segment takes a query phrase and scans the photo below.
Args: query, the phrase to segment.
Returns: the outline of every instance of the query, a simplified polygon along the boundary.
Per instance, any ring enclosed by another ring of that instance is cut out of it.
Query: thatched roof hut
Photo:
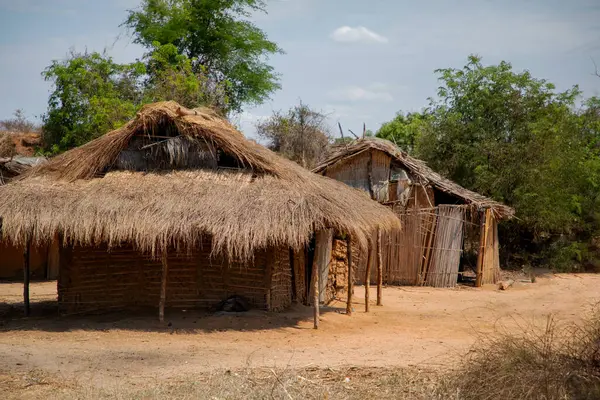
[[[386,274],[387,283],[414,284],[429,284],[435,286],[453,286],[457,282],[465,238],[473,229],[467,229],[478,223],[475,235],[481,243],[478,251],[480,258],[475,266],[478,284],[495,282],[499,275],[497,221],[515,215],[512,208],[462,187],[432,170],[422,161],[412,157],[389,141],[377,138],[369,137],[332,147],[325,158],[313,171],[364,191],[373,199],[390,207],[402,221],[404,229],[388,239],[388,270]],[[366,261],[361,262],[363,270]]]
[[[23,279],[23,272],[22,268],[23,260],[23,246],[16,246],[10,243],[0,241],[0,280],[19,280]],[[9,182],[17,176],[29,170],[33,166],[38,165],[46,161],[45,157],[24,156],[19,154],[13,157],[5,158],[0,158],[0,186]],[[34,248],[31,253],[31,276],[35,279],[56,279],[55,269],[53,269],[52,261],[52,257],[49,257],[51,246],[43,246],[38,248]]]
[[[312,173],[247,139],[225,120],[206,110],[188,110],[173,102],[163,102],[145,106],[134,119],[122,127],[33,168],[17,181],[0,188],[0,217],[2,221],[2,239],[18,244],[47,242],[57,235],[61,235],[65,250],[60,266],[59,299],[71,302],[77,297],[66,292],[76,292],[79,297],[85,295],[76,286],[86,287],[86,277],[93,277],[98,263],[104,262],[104,267],[115,266],[115,271],[103,273],[110,275],[125,273],[124,268],[136,264],[136,279],[145,274],[143,268],[165,270],[165,263],[185,265],[186,276],[197,283],[185,282],[190,292],[206,291],[204,295],[186,298],[189,302],[216,301],[226,294],[237,293],[233,287],[245,287],[257,305],[280,308],[269,304],[273,299],[264,298],[265,273],[271,294],[276,289],[270,286],[278,269],[281,276],[291,276],[289,252],[302,252],[317,232],[326,229],[347,233],[362,244],[375,229],[392,230],[399,228],[399,222],[389,209],[375,204],[363,193],[336,181]],[[235,285],[222,272],[233,265],[258,268],[256,285],[242,281],[246,275],[242,269]],[[225,289],[209,297],[208,280],[201,277],[202,273],[211,274]],[[105,285],[96,285],[101,301],[108,301]],[[145,276],[153,290],[158,290],[156,276]],[[196,270],[219,266],[219,272]],[[140,291],[139,305],[147,301]],[[173,298],[172,305],[185,303]],[[93,261],[91,254],[104,260]],[[181,291],[181,286],[167,292]],[[285,285],[292,285],[286,277]]]
[[[514,209],[463,187],[434,171],[423,161],[416,159],[400,149],[390,141],[373,137],[366,137],[352,142],[346,145],[332,146],[326,157],[312,171],[330,177],[332,170],[360,156],[370,154],[373,150],[389,157],[388,165],[393,163],[402,168],[407,172],[412,184],[424,187],[428,187],[452,197],[456,203],[471,205],[480,210],[490,209],[500,219],[514,217]]]

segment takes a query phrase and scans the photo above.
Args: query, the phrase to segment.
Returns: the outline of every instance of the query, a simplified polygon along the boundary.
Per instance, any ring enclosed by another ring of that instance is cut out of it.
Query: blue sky
[[[587,96],[600,95],[600,78],[592,76],[594,58],[600,67],[600,2],[596,0],[476,0],[269,0],[268,5],[269,15],[255,15],[255,22],[287,52],[269,60],[281,76],[282,89],[273,95],[272,100],[257,108],[248,109],[233,119],[247,135],[253,136],[255,122],[267,116],[274,110],[286,109],[300,101],[328,114],[332,127],[339,120],[346,129],[360,130],[363,122],[373,131],[400,110],[411,111],[418,110],[427,104],[427,98],[435,95],[438,83],[433,69],[463,66],[470,52],[481,55],[485,64],[510,61],[517,70],[529,69],[534,76],[551,80],[562,90],[578,83]],[[15,108],[23,108],[32,118],[45,112],[50,86],[39,74],[54,59],[64,58],[69,49],[99,51],[105,48],[119,62],[132,61],[142,55],[142,49],[130,43],[130,38],[120,25],[128,10],[137,6],[139,0],[0,0],[0,119],[10,117]]]

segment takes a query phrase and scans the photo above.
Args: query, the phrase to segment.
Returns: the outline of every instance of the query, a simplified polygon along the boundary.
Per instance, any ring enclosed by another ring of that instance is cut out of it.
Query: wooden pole
[[[30,251],[31,241],[29,238],[26,243],[23,255],[24,266],[23,270],[24,274],[24,283],[23,287],[24,305],[24,310],[25,316],[30,316],[30,298],[29,294],[30,274]]]
[[[320,263],[313,263],[313,292],[314,296],[313,298],[314,320],[314,329],[318,329],[319,325],[319,278],[320,272],[318,267]]]
[[[167,259],[167,255],[166,251],[163,251],[162,256],[162,268],[161,287],[159,307],[159,321],[164,323],[164,311],[166,300],[167,279],[168,265]]]
[[[377,236],[377,305],[382,307],[382,294],[383,272],[382,249],[382,238],[381,231],[382,230],[378,229]]]
[[[371,239],[368,242],[368,253],[366,270],[365,275],[365,312],[367,313],[369,312],[369,308],[370,292],[371,270],[373,254],[372,243]]]
[[[347,297],[347,301],[346,314],[350,316],[352,313],[352,305],[353,283],[353,277],[352,254],[352,243],[350,234],[348,234],[346,239],[347,249],[348,278]]]
[[[484,254],[486,242],[486,215],[483,211],[480,214],[480,247],[479,249],[477,263],[476,280],[475,287],[482,287]]]

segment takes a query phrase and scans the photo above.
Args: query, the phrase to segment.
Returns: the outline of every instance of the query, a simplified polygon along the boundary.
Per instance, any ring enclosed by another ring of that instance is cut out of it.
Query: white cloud
[[[337,42],[352,43],[387,43],[388,39],[385,37],[368,29],[368,28],[361,26],[355,27],[343,26],[336,29],[330,36],[333,40]]]
[[[353,85],[334,90],[329,92],[329,96],[335,100],[346,101],[381,101],[388,102],[394,100],[393,96],[389,91],[386,85],[379,83],[375,83],[366,87],[362,87]]]

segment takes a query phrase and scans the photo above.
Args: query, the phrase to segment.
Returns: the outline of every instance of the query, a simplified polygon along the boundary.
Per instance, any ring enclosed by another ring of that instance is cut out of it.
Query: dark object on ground
[[[249,303],[243,296],[233,295],[222,301],[218,303],[215,307],[216,311],[235,312],[247,312],[250,308]]]

